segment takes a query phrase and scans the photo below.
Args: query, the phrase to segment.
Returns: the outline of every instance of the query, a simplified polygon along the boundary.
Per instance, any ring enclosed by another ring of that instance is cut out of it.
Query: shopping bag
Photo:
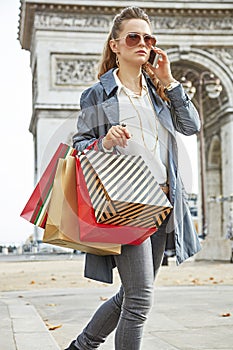
[[[52,190],[50,202],[48,209],[48,215],[43,238],[43,242],[64,247],[76,249],[81,251],[98,255],[117,255],[121,253],[121,245],[104,243],[100,243],[80,242],[80,232],[79,219],[77,215],[76,175],[75,157],[69,157],[66,159],[59,159]]]
[[[47,215],[47,210],[50,198],[51,192],[52,187],[57,165],[58,158],[65,158],[72,155],[73,156],[77,154],[77,152],[75,149],[68,145],[61,143],[56,151],[42,175],[36,186],[29,199],[20,215],[20,216],[37,226],[44,228],[45,226]]]
[[[97,222],[102,223],[120,225],[128,225],[136,227],[153,227],[158,228],[170,212],[172,208],[172,206],[168,199],[151,173],[141,156],[137,156],[117,154],[111,154],[93,150],[89,150],[80,156],[81,165],[94,210]]]
[[[78,213],[79,222],[80,230],[80,237],[81,241],[98,242],[104,242],[135,245],[139,245],[146,239],[150,236],[156,232],[156,228],[151,228],[137,227],[116,225],[101,223],[97,223],[94,210],[91,201],[80,162],[80,158],[76,155],[76,161],[77,191]]]

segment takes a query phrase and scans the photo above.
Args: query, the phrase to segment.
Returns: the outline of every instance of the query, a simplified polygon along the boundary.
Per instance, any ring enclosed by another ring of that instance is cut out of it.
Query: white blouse
[[[117,75],[118,70],[114,70],[114,77],[118,86],[118,90],[117,92],[119,104],[119,113],[120,123],[125,123],[132,137],[129,139],[126,147],[117,147],[121,154],[141,155],[156,180],[159,184],[163,184],[167,183],[168,146],[168,132],[161,124],[158,119],[150,98],[148,88],[144,77],[142,74],[142,92],[140,96],[123,86]]]

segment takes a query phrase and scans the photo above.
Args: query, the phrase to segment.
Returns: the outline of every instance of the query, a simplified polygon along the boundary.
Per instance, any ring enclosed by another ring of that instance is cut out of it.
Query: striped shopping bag
[[[81,165],[80,159],[77,155],[76,160],[76,175],[77,197],[77,210],[78,222],[80,239],[85,245],[85,242],[97,242],[117,244],[122,244],[139,245],[158,230],[155,228],[135,227],[129,226],[125,226],[110,224],[103,223],[99,223],[96,221],[95,212],[92,205],[91,199],[89,194],[84,176]],[[72,222],[69,218],[68,220],[72,226]],[[69,235],[73,229],[69,229]],[[74,200],[75,195],[71,198]]]
[[[141,156],[137,156],[117,154],[111,154],[93,150],[89,150],[80,156],[80,160],[83,172],[94,210],[97,222],[102,223],[118,225],[125,225],[139,227],[158,228],[170,212],[172,208],[172,206],[168,199],[151,173]]]
[[[59,158],[65,159],[69,156],[74,156],[78,153],[75,149],[68,145],[61,143],[50,161],[47,167],[42,175],[30,197],[20,215],[22,217],[36,226],[43,228],[45,228],[46,221],[47,217],[47,211],[51,194],[54,179],[57,167],[57,163]]]

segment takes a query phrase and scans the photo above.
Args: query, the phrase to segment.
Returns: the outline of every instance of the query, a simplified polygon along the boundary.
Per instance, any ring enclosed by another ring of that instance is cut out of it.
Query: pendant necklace
[[[139,122],[140,126],[141,134],[143,142],[144,145],[146,149],[152,153],[153,153],[156,151],[158,140],[158,124],[155,116],[155,126],[156,130],[155,143],[152,149],[149,149],[146,143],[145,137],[143,129],[142,119],[140,113],[138,109],[134,103],[131,97],[127,92],[123,86],[123,90],[126,95],[128,98],[138,117]],[[154,115],[155,115],[154,108],[151,101],[147,91],[147,96],[152,108]],[[149,120],[148,121],[150,125],[152,131],[153,130],[153,126],[151,124]]]

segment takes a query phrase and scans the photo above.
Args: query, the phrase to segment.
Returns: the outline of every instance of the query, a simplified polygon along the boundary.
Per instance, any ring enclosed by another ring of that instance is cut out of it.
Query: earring
[[[119,64],[120,66],[118,56],[116,54],[116,64],[119,69]]]

